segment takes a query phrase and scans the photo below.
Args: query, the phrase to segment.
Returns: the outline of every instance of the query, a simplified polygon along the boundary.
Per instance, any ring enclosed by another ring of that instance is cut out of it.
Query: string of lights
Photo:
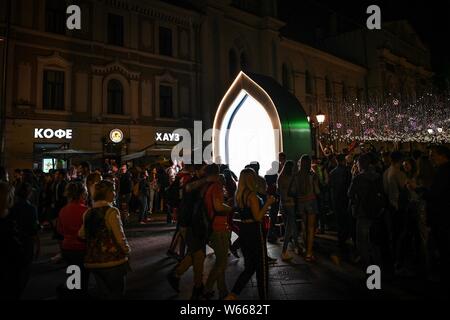
[[[325,129],[321,138],[339,142],[362,141],[403,142],[436,143],[450,143],[450,94],[440,94],[426,93],[416,99],[401,100],[390,93],[384,100],[378,97],[369,98],[368,102],[355,100],[345,102],[338,108],[334,105],[330,113],[329,126]]]

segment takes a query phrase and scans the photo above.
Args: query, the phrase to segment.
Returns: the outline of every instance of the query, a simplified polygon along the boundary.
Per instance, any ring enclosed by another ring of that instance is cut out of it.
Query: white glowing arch
[[[242,71],[237,77],[224,97],[218,109],[214,122],[213,143],[213,156],[216,162],[229,164],[231,169],[237,174],[248,164],[252,161],[258,161],[261,167],[260,174],[263,175],[272,168],[272,162],[277,160],[278,154],[283,149],[281,123],[277,110],[270,96],[255,82]]]

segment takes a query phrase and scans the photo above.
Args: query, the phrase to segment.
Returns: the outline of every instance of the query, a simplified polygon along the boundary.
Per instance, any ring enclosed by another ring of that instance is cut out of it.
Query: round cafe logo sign
[[[112,129],[110,133],[110,140],[115,143],[119,143],[122,142],[124,135],[123,137],[123,132],[119,129]]]

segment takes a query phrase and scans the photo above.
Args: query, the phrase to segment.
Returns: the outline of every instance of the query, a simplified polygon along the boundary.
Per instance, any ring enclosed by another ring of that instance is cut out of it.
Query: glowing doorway
[[[298,160],[302,154],[312,154],[310,126],[305,112],[297,98],[282,86],[274,79],[266,76],[241,72],[234,81],[223,98],[215,115],[213,135],[213,158],[218,163],[228,164],[237,175],[248,164],[253,161],[258,161],[260,165],[260,175],[273,174],[278,168],[272,164],[278,157],[278,152],[284,152],[289,160]]]
[[[278,169],[272,165],[277,159],[280,150],[279,146],[280,134],[279,130],[274,128],[272,120],[264,107],[252,96],[244,90],[242,90],[227,111],[220,127],[220,151],[219,155],[223,163],[227,163],[233,172],[238,173],[247,165],[254,161],[258,161],[260,165],[260,175],[264,175]]]

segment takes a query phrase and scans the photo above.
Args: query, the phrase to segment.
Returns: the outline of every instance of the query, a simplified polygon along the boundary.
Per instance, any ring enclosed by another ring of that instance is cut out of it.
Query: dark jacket
[[[65,196],[64,197],[65,188],[67,184],[67,181],[63,180],[61,181],[57,181],[53,182],[52,189],[52,195],[53,197],[52,202],[55,210],[55,214],[58,215],[59,211],[67,204],[67,200]]]
[[[367,172],[364,172],[354,177],[351,183],[348,193],[352,208],[353,216],[357,218],[360,217],[374,217],[375,211],[379,211],[384,205],[382,197],[383,193],[383,185],[381,176],[371,170]]]
[[[149,182],[148,178],[141,178],[139,182],[139,192],[141,196],[148,196],[149,194],[150,187],[149,186]]]
[[[332,206],[334,211],[342,210],[346,211],[348,204],[348,198],[347,193],[351,183],[351,173],[346,166],[339,165],[331,171],[330,176],[330,183]]]
[[[10,209],[10,213],[7,218],[11,220],[17,228],[17,234],[25,252],[26,260],[29,262],[31,262],[33,258],[34,238],[38,235],[39,225],[37,211],[36,209],[29,201],[19,198],[14,206]]]
[[[130,173],[129,172],[123,173],[125,174],[120,175],[119,182],[119,194],[122,195],[131,194],[132,192],[132,178]]]

